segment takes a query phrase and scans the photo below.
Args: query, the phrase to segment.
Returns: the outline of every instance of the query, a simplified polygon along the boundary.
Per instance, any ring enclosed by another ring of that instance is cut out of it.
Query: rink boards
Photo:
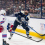
[[[30,26],[39,33],[41,34],[45,34],[45,19],[40,19],[30,18],[28,26],[29,25]],[[45,39],[45,36],[42,37],[37,34],[37,33],[30,29],[30,31],[29,35],[34,36],[36,37]],[[17,18],[13,17],[5,17],[7,18],[6,22],[9,23],[13,24],[15,19]],[[21,33],[26,34],[26,30],[24,29],[20,26],[18,26],[16,30],[16,31]]]

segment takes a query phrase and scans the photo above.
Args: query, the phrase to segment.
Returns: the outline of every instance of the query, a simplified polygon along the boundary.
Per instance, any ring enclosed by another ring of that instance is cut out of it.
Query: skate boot
[[[5,42],[3,38],[3,45],[6,45],[6,40]]]
[[[10,37],[7,39],[11,40],[11,39],[13,35],[13,34],[10,33]]]
[[[15,35],[15,31],[12,30],[10,33],[10,37],[8,39],[10,40],[12,37],[14,33]]]
[[[7,38],[10,40],[11,40],[11,37]]]
[[[33,38],[27,34],[27,38],[30,39],[28,38]]]
[[[5,42],[3,38],[3,45],[9,45],[6,41]]]
[[[27,38],[29,38],[29,35],[27,35]]]
[[[27,38],[29,38],[29,31],[26,31]]]
[[[28,39],[31,38],[33,37],[29,36],[29,31],[26,31],[26,34]]]
[[[7,42],[6,45],[9,45]]]

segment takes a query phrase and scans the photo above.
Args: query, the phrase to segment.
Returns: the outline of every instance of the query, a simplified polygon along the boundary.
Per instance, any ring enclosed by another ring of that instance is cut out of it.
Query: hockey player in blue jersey
[[[18,25],[20,25],[26,30],[26,34],[29,39],[29,31],[28,22],[30,18],[30,15],[28,15],[28,11],[26,10],[27,11],[22,11],[17,14],[15,14],[15,17],[17,17],[15,21],[14,22],[14,23],[11,34],[9,38],[10,40],[12,36],[15,32],[15,28],[16,29]],[[9,25],[9,24],[8,23],[8,25]],[[10,30],[9,29],[9,31],[10,31]]]

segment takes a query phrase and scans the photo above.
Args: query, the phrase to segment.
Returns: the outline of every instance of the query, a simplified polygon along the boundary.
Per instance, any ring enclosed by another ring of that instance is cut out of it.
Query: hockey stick
[[[42,35],[35,31],[34,29],[29,26],[28,27],[41,36],[45,36],[45,34]]]
[[[40,42],[44,39],[41,39],[37,41],[29,37],[30,38],[27,38],[27,37],[17,33],[14,33],[20,36],[24,37],[33,41],[38,42]]]

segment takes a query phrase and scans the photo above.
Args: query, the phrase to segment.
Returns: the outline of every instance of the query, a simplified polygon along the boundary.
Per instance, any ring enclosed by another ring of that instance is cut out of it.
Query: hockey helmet
[[[25,14],[25,11],[21,10],[21,13]]]
[[[4,14],[6,15],[6,11],[5,10],[1,10],[0,13],[1,14],[5,15]]]

